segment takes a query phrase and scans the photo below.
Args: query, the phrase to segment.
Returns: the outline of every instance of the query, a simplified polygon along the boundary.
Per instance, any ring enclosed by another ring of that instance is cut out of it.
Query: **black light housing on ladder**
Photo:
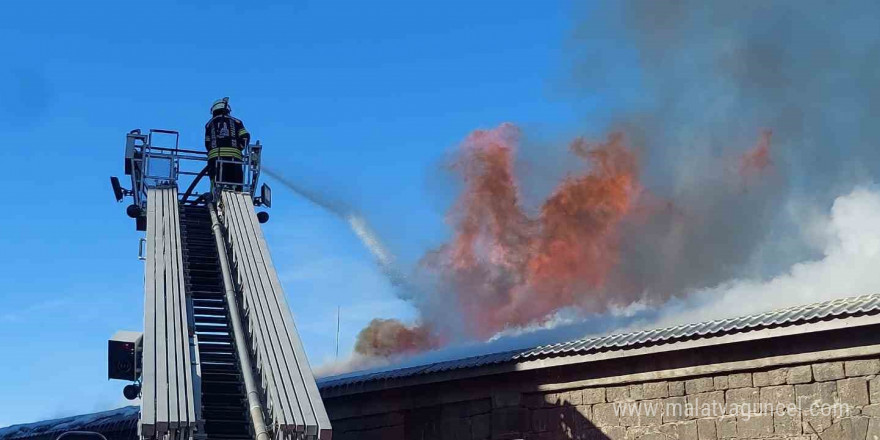
[[[122,188],[118,178],[114,176],[111,176],[110,179],[115,198],[117,202],[121,202],[123,198],[126,194],[126,189]]]
[[[255,206],[264,206],[271,209],[272,201],[271,188],[267,184],[263,183],[260,190],[260,196],[255,198]]]

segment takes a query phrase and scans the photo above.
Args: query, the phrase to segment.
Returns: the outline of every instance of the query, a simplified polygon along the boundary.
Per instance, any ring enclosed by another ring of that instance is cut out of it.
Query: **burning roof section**
[[[694,340],[709,340],[735,334],[749,334],[762,332],[770,329],[806,327],[819,322],[835,321],[862,316],[880,316],[880,294],[845,298],[782,309],[747,316],[627,333],[622,333],[539,346],[533,348],[495,353],[411,367],[357,372],[325,378],[317,381],[321,391],[379,382],[389,382],[415,376],[429,375],[458,370],[465,370],[494,365],[515,364],[532,360],[615,351],[622,353],[641,348]]]

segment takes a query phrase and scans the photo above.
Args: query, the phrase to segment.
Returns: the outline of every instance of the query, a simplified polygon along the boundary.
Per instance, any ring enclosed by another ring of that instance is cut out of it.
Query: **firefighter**
[[[212,117],[205,126],[205,146],[208,153],[208,171],[213,183],[231,184],[233,189],[241,192],[244,179],[242,150],[249,144],[250,137],[241,120],[230,116],[231,108],[228,102],[229,97],[225,97],[214,102],[211,108]],[[216,166],[219,158],[221,167]]]

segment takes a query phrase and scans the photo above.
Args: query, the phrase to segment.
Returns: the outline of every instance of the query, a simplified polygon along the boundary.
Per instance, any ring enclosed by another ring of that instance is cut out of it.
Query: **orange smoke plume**
[[[772,132],[766,129],[761,135],[757,144],[742,155],[740,162],[739,174],[745,179],[750,179],[764,172],[767,167],[771,165],[770,154],[770,143]]]
[[[617,229],[621,221],[632,209],[641,190],[638,180],[638,168],[635,155],[625,144],[622,134],[612,134],[606,143],[590,144],[581,139],[572,143],[572,151],[591,165],[586,175],[565,179],[544,204],[541,211],[541,230],[528,265],[529,283],[535,293],[531,297],[533,304],[528,307],[538,314],[546,314],[565,306],[576,304],[576,295],[603,286],[608,273],[617,264],[618,248]],[[543,306],[536,309],[535,302]]]
[[[640,182],[638,158],[622,134],[614,133],[604,142],[592,143],[578,138],[569,146],[574,158],[583,162],[582,170],[563,179],[542,204],[537,215],[529,216],[523,208],[514,169],[514,159],[520,133],[513,124],[503,124],[494,129],[473,131],[462,143],[457,159],[451,167],[462,179],[465,187],[449,214],[448,220],[454,229],[452,241],[425,255],[421,267],[440,279],[442,284],[431,301],[456,304],[454,321],[462,326],[450,330],[447,316],[433,321],[429,311],[423,316],[432,326],[407,326],[395,320],[375,319],[358,336],[356,351],[361,354],[390,356],[435,348],[451,338],[450,332],[460,331],[468,338],[487,339],[506,329],[543,324],[561,310],[570,307],[593,313],[603,313],[613,304],[635,300],[646,287],[620,278],[628,272],[621,265],[621,230],[647,224],[643,217],[685,210],[671,200],[659,199],[643,189]],[[763,133],[757,144],[740,157],[739,175],[746,179],[757,178],[770,164],[770,131]]]
[[[428,328],[424,326],[408,326],[395,319],[372,319],[368,326],[359,332],[354,350],[361,355],[387,357],[425,351],[439,346],[439,341],[433,336]]]
[[[454,167],[463,177],[465,188],[451,215],[456,232],[451,244],[432,254],[426,262],[450,282],[465,315],[469,333],[485,338],[509,326],[520,326],[539,322],[556,310],[579,302],[587,292],[603,285],[607,274],[617,260],[617,226],[632,208],[640,190],[636,158],[619,134],[612,135],[606,143],[592,144],[580,139],[572,144],[571,151],[590,165],[583,174],[566,178],[543,205],[537,219],[531,219],[523,212],[513,171],[513,155],[519,132],[512,124],[504,124],[493,130],[473,132],[462,145],[461,155]]]

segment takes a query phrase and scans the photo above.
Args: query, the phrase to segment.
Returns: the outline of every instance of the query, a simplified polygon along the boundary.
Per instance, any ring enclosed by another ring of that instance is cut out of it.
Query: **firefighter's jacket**
[[[205,145],[209,159],[220,157],[242,159],[242,151],[249,143],[250,137],[241,120],[227,115],[219,115],[211,118],[205,126]]]

